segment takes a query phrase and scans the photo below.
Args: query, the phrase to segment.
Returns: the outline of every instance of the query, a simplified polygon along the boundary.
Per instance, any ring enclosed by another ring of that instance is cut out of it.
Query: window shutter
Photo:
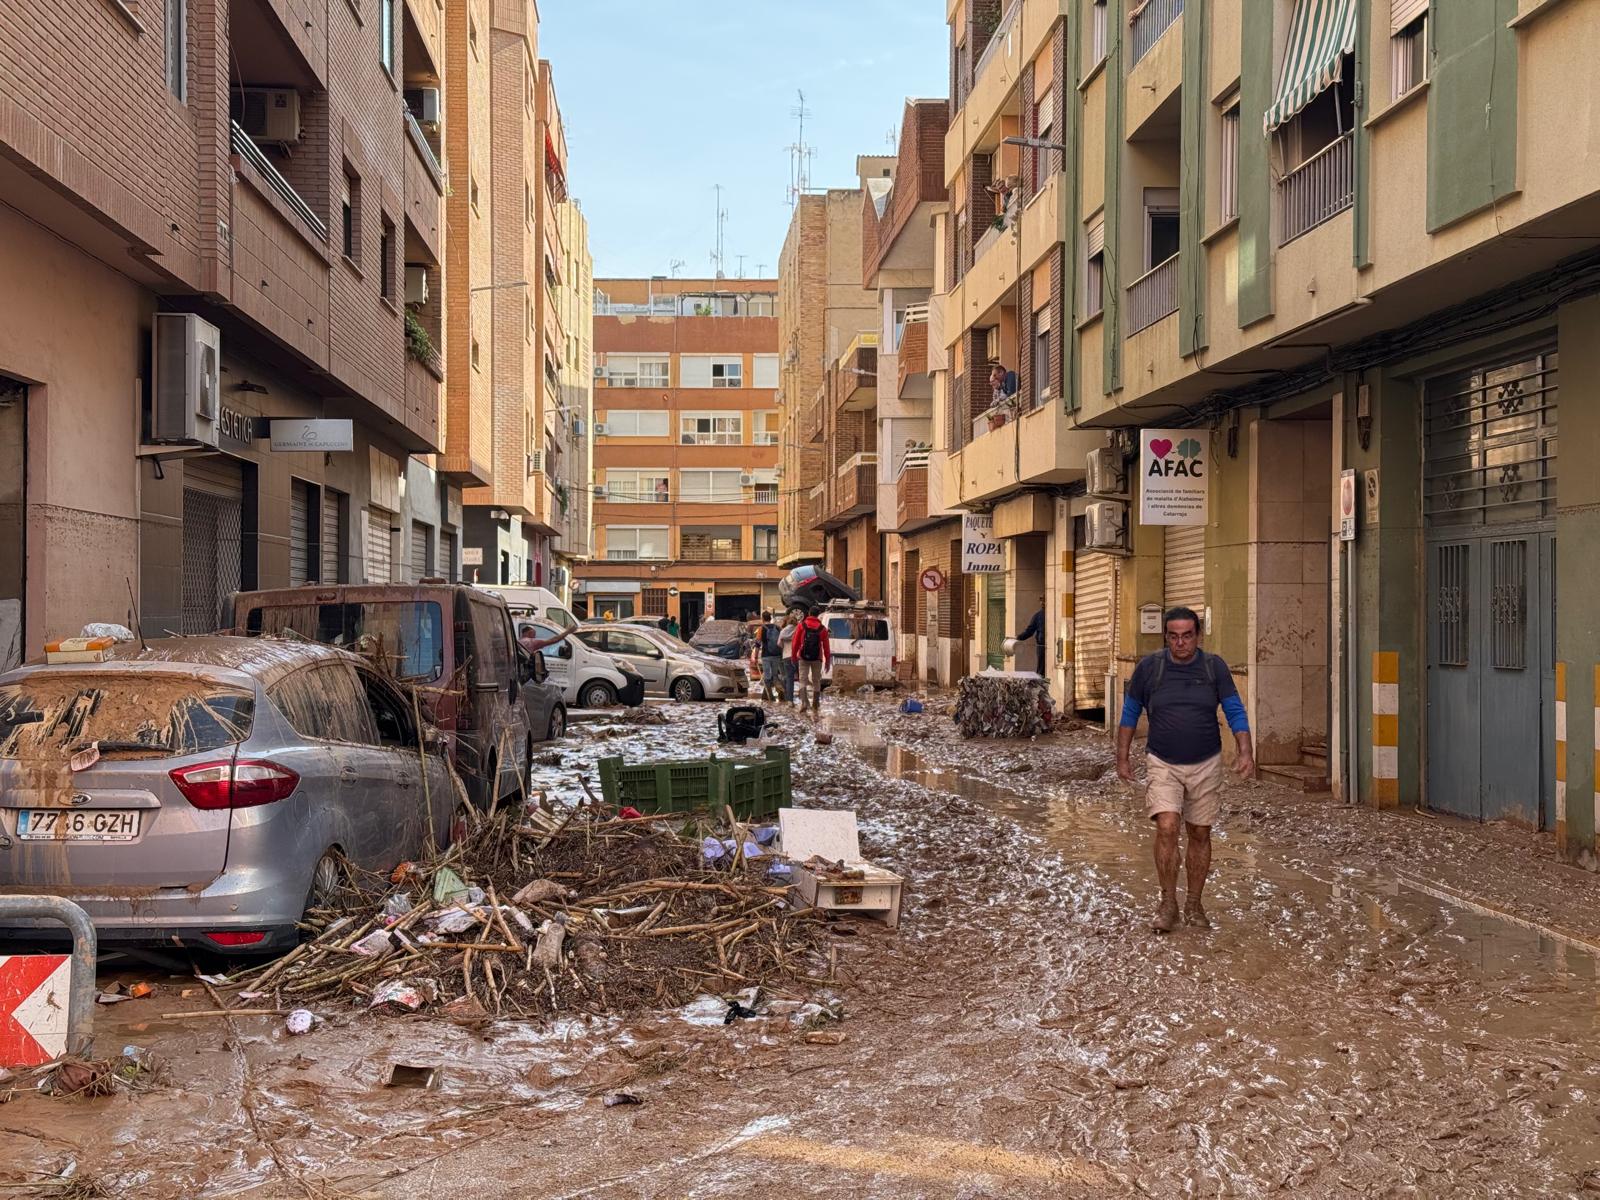
[[[680,388],[710,388],[712,384],[712,357],[704,355],[683,355],[680,359],[679,369],[680,373]]]
[[[1086,237],[1087,257],[1092,257],[1103,252],[1104,248],[1104,223],[1103,216],[1095,219],[1088,227]]]
[[[1428,12],[1428,0],[1391,0],[1391,36],[1398,35],[1402,29]]]

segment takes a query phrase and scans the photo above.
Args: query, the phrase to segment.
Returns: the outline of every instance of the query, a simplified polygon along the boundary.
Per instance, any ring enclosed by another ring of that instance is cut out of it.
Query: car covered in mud
[[[305,911],[336,895],[352,872],[384,872],[447,840],[466,800],[435,730],[415,724],[413,704],[389,679],[358,655],[310,642],[214,635],[118,643],[104,662],[27,665],[0,677],[0,892],[60,895],[79,903],[94,921],[102,947],[179,945],[229,953],[265,952],[295,944]],[[56,940],[59,925],[9,917],[0,923],[0,940]]]
[[[626,662],[645,682],[645,694],[671,697],[684,702],[723,698],[746,693],[745,670],[736,662],[702,652],[659,629],[621,622],[582,624],[576,636],[591,648]]]

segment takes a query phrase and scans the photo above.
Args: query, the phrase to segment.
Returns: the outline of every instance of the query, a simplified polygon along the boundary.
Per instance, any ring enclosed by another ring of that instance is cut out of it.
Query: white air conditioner
[[[536,450],[526,454],[526,474],[531,477],[535,474],[543,472],[544,468],[544,450]]]
[[[571,424],[572,436],[575,438],[583,438],[586,434],[586,426],[583,418],[573,417]]]
[[[423,265],[407,264],[405,270],[405,304],[422,306],[428,304],[429,294],[427,268]]]
[[[217,327],[191,313],[157,313],[154,318],[153,380],[151,414],[151,435],[154,442],[196,442],[213,447],[217,445],[220,408],[220,332]]]
[[[607,485],[603,484],[596,484],[592,486],[592,494],[594,498],[603,500],[607,498]]]
[[[1109,447],[1102,447],[1089,452],[1086,459],[1086,493],[1091,496],[1122,496],[1127,494],[1127,478],[1121,453]]]
[[[601,437],[608,435],[608,427],[606,423],[600,422],[596,422],[593,427],[594,436]]]
[[[751,487],[756,485],[758,481],[754,474],[745,473],[741,473],[739,480],[741,487]]]
[[[300,95],[295,89],[269,88],[244,88],[238,90],[238,122],[247,135],[256,143],[291,143],[300,141]]]
[[[552,566],[551,579],[554,586],[558,588],[563,587],[567,584],[568,578],[568,572],[566,568],[562,566]]]
[[[1085,537],[1085,549],[1108,551],[1126,551],[1128,547],[1127,528],[1127,504],[1112,500],[1094,501],[1086,506]]]
[[[418,123],[426,127],[437,127],[441,119],[441,97],[439,88],[421,87],[419,88],[408,88],[404,90],[404,99],[406,106]]]
[[[606,376],[606,367],[602,364],[596,363],[593,368],[593,377],[596,379],[604,379]]]

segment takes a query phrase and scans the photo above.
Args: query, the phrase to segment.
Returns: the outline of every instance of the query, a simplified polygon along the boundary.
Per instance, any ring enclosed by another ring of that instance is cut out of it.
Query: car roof
[[[172,637],[115,643],[106,662],[54,664],[35,661],[0,679],[39,672],[77,673],[148,668],[158,670],[197,673],[217,679],[240,674],[269,687],[297,668],[321,662],[343,661],[357,663],[363,660],[348,651],[315,642],[273,637],[248,637],[214,634],[188,637]]]

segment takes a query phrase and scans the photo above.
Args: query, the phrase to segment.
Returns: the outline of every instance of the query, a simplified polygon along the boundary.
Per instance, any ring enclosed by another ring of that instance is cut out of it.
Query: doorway
[[[19,381],[0,375],[0,672],[20,663],[26,589],[26,448],[28,387]]]
[[[681,626],[681,635],[684,640],[690,639],[704,619],[705,605],[704,593],[698,592],[682,592],[679,599]]]
[[[761,597],[759,593],[739,593],[731,594],[717,593],[714,603],[714,614],[717,619],[744,620],[751,614],[759,615],[761,608]]]

